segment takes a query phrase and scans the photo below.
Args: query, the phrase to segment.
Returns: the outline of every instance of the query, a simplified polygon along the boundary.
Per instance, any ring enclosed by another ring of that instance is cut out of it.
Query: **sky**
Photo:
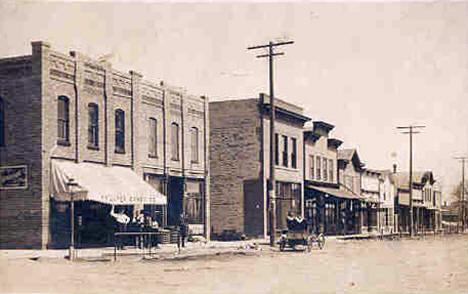
[[[270,41],[293,40],[294,44],[278,48],[286,54],[275,59],[275,96],[303,107],[306,116],[336,125],[330,136],[344,141],[342,148],[356,148],[361,159],[369,168],[390,169],[395,162],[401,171],[408,171],[409,162],[409,138],[395,127],[414,124],[427,126],[413,137],[413,170],[432,170],[447,197],[453,185],[461,180],[461,164],[452,157],[468,155],[468,2],[330,2],[224,3],[88,2],[27,2],[0,1],[0,57],[31,54],[30,41],[44,40],[51,43],[52,49],[66,53],[73,49],[95,58],[107,55],[114,67],[122,71],[134,70],[143,74],[146,79],[183,87],[191,94],[208,96],[211,101],[257,97],[260,92],[268,93],[268,59],[255,57],[264,51],[246,50],[249,46],[265,44]]]

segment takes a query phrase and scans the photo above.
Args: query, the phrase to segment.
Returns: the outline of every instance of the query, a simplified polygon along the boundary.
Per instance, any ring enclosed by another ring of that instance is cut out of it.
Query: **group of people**
[[[159,231],[160,225],[156,219],[151,217],[150,213],[144,210],[140,210],[132,219],[127,215],[126,215],[124,210],[116,211],[113,205],[110,214],[116,222],[116,232],[130,232]],[[178,248],[185,247],[185,243],[189,233],[187,217],[181,213],[177,227],[178,231],[178,238],[177,242]],[[135,244],[138,248],[142,248],[152,246],[158,246],[158,242],[157,238],[153,238],[151,243],[147,237],[148,236],[143,236],[135,235]],[[124,242],[119,241],[117,245],[119,249],[123,249]]]

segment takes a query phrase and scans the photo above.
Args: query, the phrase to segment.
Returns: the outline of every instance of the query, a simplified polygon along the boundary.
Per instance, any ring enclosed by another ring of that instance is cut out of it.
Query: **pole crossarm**
[[[270,57],[271,56],[284,55],[284,53],[282,52],[278,52],[280,53],[274,53],[270,55],[271,54],[266,54],[255,56],[258,58]]]
[[[281,42],[275,43],[271,42],[268,44],[263,45],[253,46],[247,48],[248,50],[264,48],[280,46],[289,44],[293,44],[295,42],[293,41],[283,41],[285,42]]]

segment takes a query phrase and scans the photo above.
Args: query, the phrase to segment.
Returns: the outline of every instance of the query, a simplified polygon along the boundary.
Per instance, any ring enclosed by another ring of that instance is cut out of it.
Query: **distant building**
[[[187,214],[192,233],[209,236],[208,103],[206,98],[192,96],[174,88],[144,80],[141,75],[133,71],[125,73],[113,69],[109,63],[102,63],[74,51],[68,55],[55,51],[46,42],[32,42],[32,55],[0,59],[0,167],[2,175],[0,189],[0,246],[36,248],[67,245],[70,239],[69,208],[70,194],[66,183],[73,177],[78,186],[75,216],[86,244],[106,244],[114,227],[109,222],[109,213],[112,205],[117,206],[131,216],[135,210],[145,209],[163,225],[175,225],[181,213]]]
[[[434,187],[435,180],[432,171],[415,171],[412,175],[413,224],[414,226],[415,232],[429,231],[433,231],[437,229],[440,217],[440,207],[437,202],[440,197],[439,191],[435,190]],[[396,172],[391,175],[395,184],[395,204],[398,214],[398,219],[399,231],[408,232],[410,223],[409,214],[409,172]]]
[[[340,149],[338,152],[338,179],[341,190],[347,192],[351,193],[356,196],[357,199],[353,201],[352,212],[352,233],[362,233],[362,228],[364,224],[364,210],[366,206],[361,195],[362,174],[364,170],[364,164],[359,157],[356,149]]]
[[[266,236],[268,232],[268,196],[270,144],[269,114],[271,110],[268,96],[261,94],[259,98],[210,102],[210,134],[211,200],[211,218],[212,232],[217,235],[227,232],[243,233],[249,236]],[[303,109],[279,99],[275,99],[275,139],[277,147],[277,151],[274,156],[275,161],[277,229],[286,228],[286,217],[289,211],[297,215],[303,215],[304,196],[303,191],[303,139],[302,132],[304,124],[310,119],[303,114]]]

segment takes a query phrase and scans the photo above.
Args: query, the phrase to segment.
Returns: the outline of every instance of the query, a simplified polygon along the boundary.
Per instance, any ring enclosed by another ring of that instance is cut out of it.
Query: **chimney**
[[[393,173],[396,173],[397,171],[397,164],[393,164]]]

